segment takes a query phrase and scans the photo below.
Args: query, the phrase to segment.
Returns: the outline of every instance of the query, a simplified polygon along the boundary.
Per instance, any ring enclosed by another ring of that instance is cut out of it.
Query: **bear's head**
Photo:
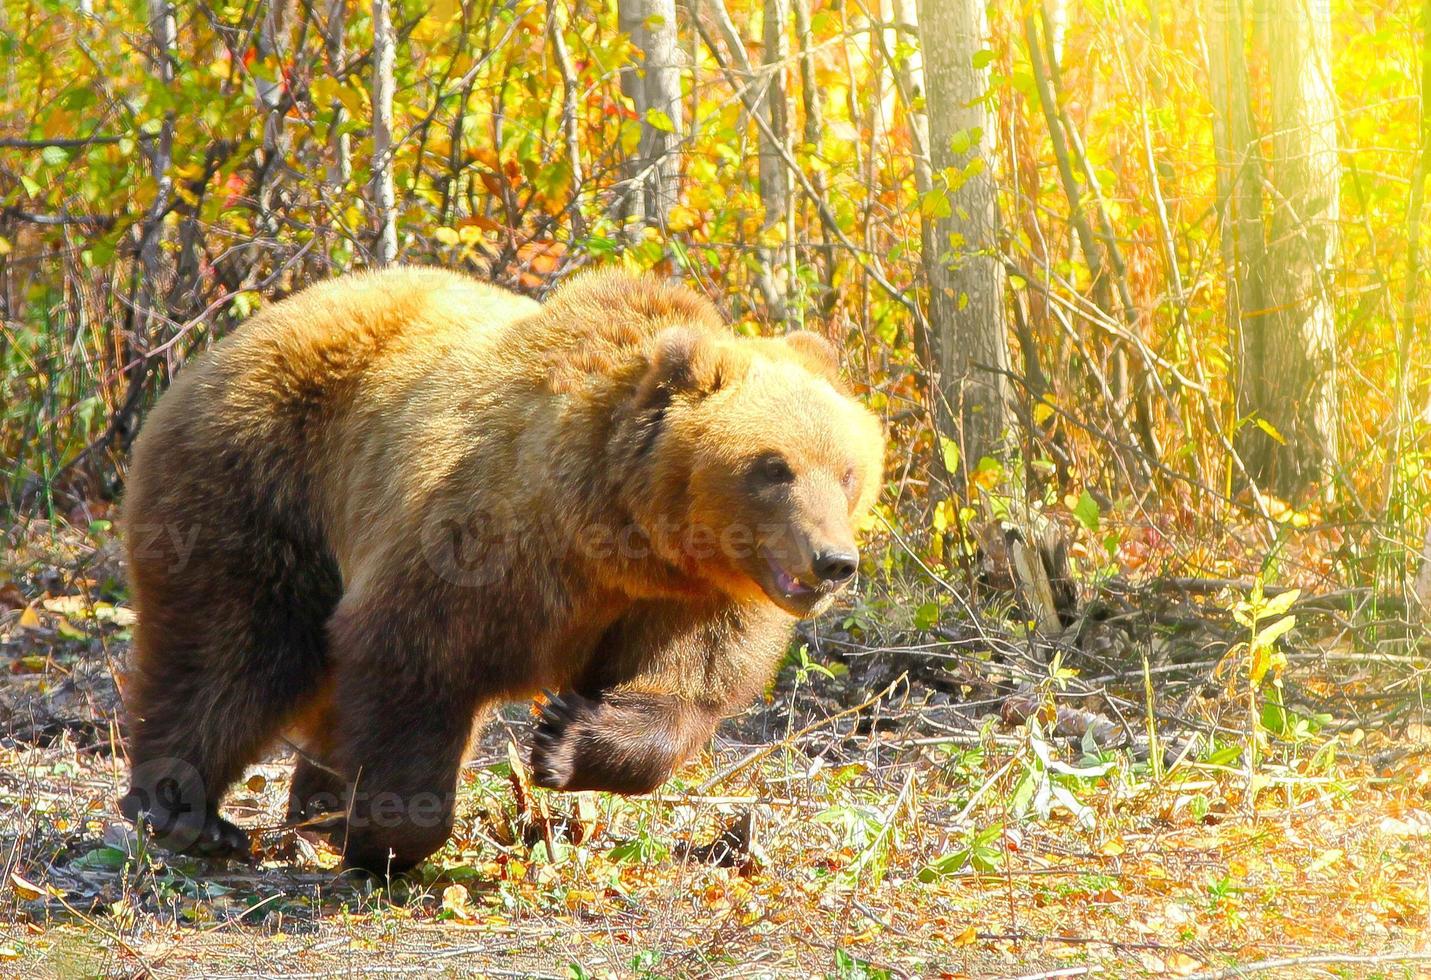
[[[853,578],[859,565],[856,532],[878,495],[882,478],[884,438],[879,420],[850,395],[840,380],[836,351],[823,337],[802,330],[777,339],[739,338],[676,325],[659,333],[636,397],[652,425],[644,462],[650,467],[643,524],[659,552],[697,578],[744,602],[764,597],[792,615],[807,616],[822,610]]]

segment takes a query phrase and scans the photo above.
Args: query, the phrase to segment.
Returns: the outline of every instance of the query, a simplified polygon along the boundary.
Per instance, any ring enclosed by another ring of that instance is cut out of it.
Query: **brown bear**
[[[798,618],[818,612],[857,573],[856,529],[881,487],[883,438],[880,423],[841,386],[833,348],[810,332],[773,339],[735,337],[706,300],[687,288],[617,271],[583,274],[543,305],[446,270],[401,268],[326,281],[266,309],[184,369],[150,415],[133,451],[124,510],[129,568],[138,618],[133,666],[125,684],[132,784],[120,807],[170,847],[215,856],[247,855],[247,835],[217,813],[223,791],[284,729],[302,746],[290,796],[290,820],[326,825],[350,865],[394,874],[426,858],[450,836],[457,776],[475,722],[491,704],[551,690],[531,748],[536,781],[552,789],[651,792],[767,682]]]

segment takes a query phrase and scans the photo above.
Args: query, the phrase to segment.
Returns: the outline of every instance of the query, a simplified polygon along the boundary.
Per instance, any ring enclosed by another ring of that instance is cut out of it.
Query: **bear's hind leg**
[[[322,625],[327,613],[319,588],[289,602],[295,593],[257,577],[241,580],[224,569],[192,567],[184,577],[162,575],[142,566],[135,569],[140,601],[135,663],[125,691],[129,718],[130,789],[120,802],[120,810],[133,821],[142,817],[163,847],[218,858],[248,856],[248,835],[218,814],[224,792],[305,700],[313,696],[324,671],[325,641]]]

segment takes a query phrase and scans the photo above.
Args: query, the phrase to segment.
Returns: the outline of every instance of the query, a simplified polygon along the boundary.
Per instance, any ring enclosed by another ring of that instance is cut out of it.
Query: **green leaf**
[[[85,871],[118,871],[124,868],[129,859],[123,851],[112,847],[100,847],[81,856],[70,863],[68,868]]]
[[[653,128],[663,132],[674,133],[676,128],[671,116],[661,109],[651,109],[646,112],[645,117],[646,123]]]
[[[1292,589],[1282,592],[1266,600],[1257,610],[1257,619],[1264,619],[1280,615],[1287,612],[1300,596],[1300,589]]]
[[[923,194],[920,200],[921,216],[926,219],[938,219],[947,218],[953,213],[946,190],[936,187]]]
[[[41,152],[41,158],[46,165],[53,166],[60,166],[68,162],[69,158],[68,154],[65,149],[59,146],[50,145],[43,148]]]
[[[1076,519],[1091,532],[1098,532],[1101,516],[1101,509],[1088,490],[1084,488],[1072,511]]]
[[[982,70],[992,63],[995,59],[995,55],[993,51],[985,49],[975,52],[971,59],[972,67],[976,70]]]
[[[957,472],[960,461],[960,448],[957,442],[950,437],[940,436],[940,442],[944,466],[947,472],[951,474]]]
[[[968,130],[959,130],[950,138],[950,149],[954,154],[959,155],[967,153],[973,144],[972,136]]]
[[[888,980],[891,976],[890,971],[856,958],[842,948],[836,948],[835,953],[835,972],[832,976],[840,980]]]
[[[929,602],[921,605],[916,611],[914,621],[916,628],[922,630],[929,630],[938,624],[940,617],[940,609],[938,604],[934,602]]]
[[[1277,620],[1257,633],[1253,641],[1254,646],[1265,647],[1271,646],[1276,640],[1294,628],[1296,621],[1295,616],[1287,615]]]

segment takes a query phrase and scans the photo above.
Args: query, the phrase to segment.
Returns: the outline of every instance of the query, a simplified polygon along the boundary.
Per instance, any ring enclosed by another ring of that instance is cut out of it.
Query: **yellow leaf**
[[[120,626],[133,626],[137,621],[137,617],[133,610],[127,607],[120,607],[112,606],[106,603],[97,603],[94,609],[94,616],[101,621],[111,622]]]
[[[453,884],[444,889],[442,896],[442,908],[456,918],[462,921],[471,921],[472,917],[468,892],[462,884]]]
[[[1306,868],[1306,873],[1310,875],[1322,871],[1339,862],[1344,855],[1344,851],[1340,849],[1327,849]]]
[[[975,926],[971,924],[952,939],[952,945],[956,947],[969,946],[977,942],[977,930]]]
[[[37,885],[27,880],[17,873],[11,873],[11,881],[16,895],[25,901],[32,901],[52,893],[50,889],[46,886]]]
[[[17,625],[22,629],[39,629],[43,628],[43,624],[34,606],[25,607],[20,616]]]
[[[1042,426],[1055,414],[1055,408],[1046,398],[1033,407],[1033,417],[1036,424]]]
[[[671,116],[662,110],[653,108],[647,111],[645,118],[648,125],[660,131],[674,133],[676,128]]]
[[[62,616],[57,619],[56,627],[60,636],[66,639],[75,640],[87,639],[87,634],[72,625],[65,617]]]
[[[460,241],[460,234],[456,229],[444,226],[436,229],[434,233],[439,242],[449,246],[458,244]]]
[[[570,889],[566,895],[565,902],[569,910],[575,911],[593,904],[596,900],[596,894],[592,891],[577,889]]]
[[[1166,956],[1163,962],[1168,973],[1175,976],[1189,976],[1201,970],[1203,966],[1202,962],[1180,951],[1173,951]]]
[[[44,598],[41,603],[46,610],[73,617],[78,616],[82,618],[91,615],[92,607],[86,597],[77,595]]]
[[[1251,651],[1252,655],[1249,670],[1251,682],[1255,685],[1260,684],[1271,666],[1268,647],[1254,646]]]
[[[1255,425],[1275,441],[1282,445],[1286,445],[1286,439],[1273,424],[1261,417],[1252,419]]]
[[[691,208],[684,205],[677,204],[672,207],[668,213],[666,223],[669,230],[680,232],[686,231],[693,227],[699,220],[699,214]]]

